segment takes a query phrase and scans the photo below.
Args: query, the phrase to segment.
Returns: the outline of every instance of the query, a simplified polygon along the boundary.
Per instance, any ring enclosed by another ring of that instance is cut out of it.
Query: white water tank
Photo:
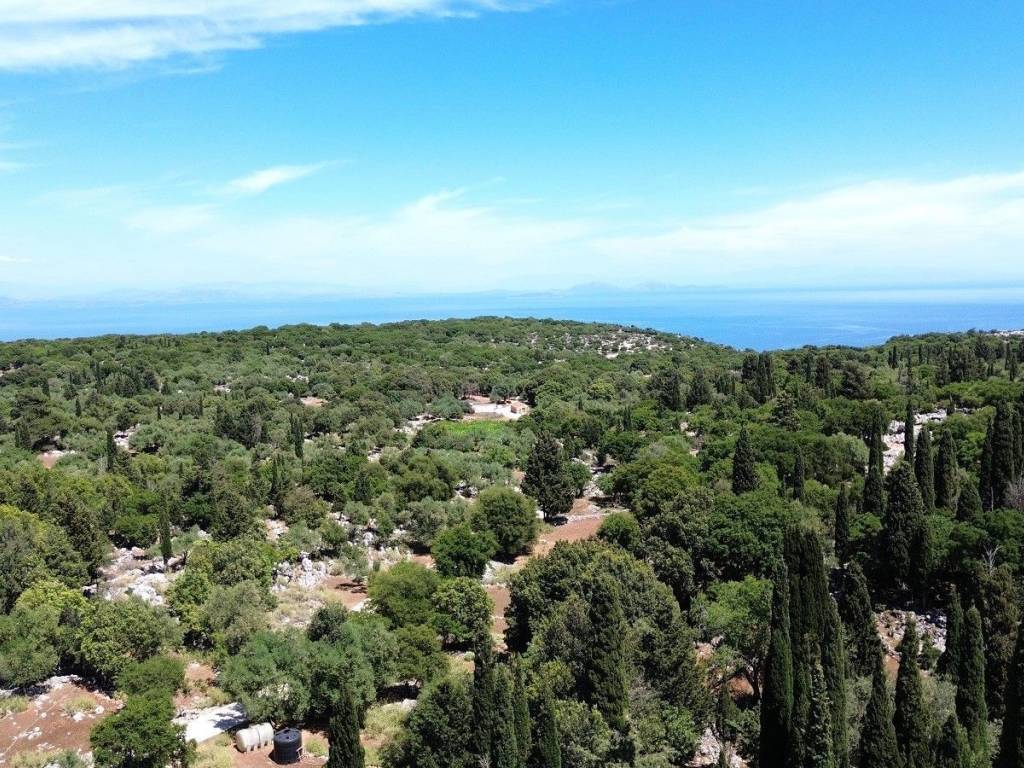
[[[261,723],[237,731],[235,735],[235,744],[238,751],[245,753],[268,746],[272,743],[274,734],[273,728],[270,723]]]

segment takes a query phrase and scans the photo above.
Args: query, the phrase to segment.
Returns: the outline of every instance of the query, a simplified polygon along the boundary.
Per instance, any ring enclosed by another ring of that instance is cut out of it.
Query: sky
[[[720,0],[149,0],[0,0],[0,297],[39,300],[220,290],[259,293],[328,292],[370,295],[559,289],[588,284],[776,288],[1006,287],[1024,284],[1024,2],[751,2]]]

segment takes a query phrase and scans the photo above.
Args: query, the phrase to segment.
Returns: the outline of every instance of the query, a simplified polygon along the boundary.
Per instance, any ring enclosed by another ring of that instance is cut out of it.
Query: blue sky
[[[1024,5],[1018,2],[700,2],[693,0],[100,0],[0,0],[0,296],[35,298],[210,288],[381,293],[561,288],[587,283],[762,287],[1022,284],[1024,278]]]

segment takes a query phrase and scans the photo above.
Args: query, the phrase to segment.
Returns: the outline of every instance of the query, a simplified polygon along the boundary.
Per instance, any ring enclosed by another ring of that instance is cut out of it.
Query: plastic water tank
[[[265,747],[271,744],[273,737],[273,729],[270,723],[260,723],[237,731],[235,735],[235,745],[239,752],[248,752]]]
[[[279,764],[292,764],[300,761],[302,754],[302,736],[299,730],[292,728],[288,728],[277,732],[273,738],[273,748],[272,759]]]

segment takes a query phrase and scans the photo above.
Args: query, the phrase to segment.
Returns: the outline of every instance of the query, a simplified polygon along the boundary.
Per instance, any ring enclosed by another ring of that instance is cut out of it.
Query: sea
[[[303,295],[245,297],[231,294],[192,296],[155,296],[127,301],[116,297],[91,300],[17,301],[0,299],[0,341],[78,337],[111,334],[189,333],[302,323],[329,324],[387,323],[408,320],[505,316],[603,322],[673,332],[743,349],[763,350],[832,345],[860,346],[878,344],[898,335],[971,330],[1010,330],[1024,328],[1024,290],[931,290],[915,291],[865,290],[741,291],[702,289],[615,290],[602,287],[553,292],[460,294],[378,297],[351,295]]]

